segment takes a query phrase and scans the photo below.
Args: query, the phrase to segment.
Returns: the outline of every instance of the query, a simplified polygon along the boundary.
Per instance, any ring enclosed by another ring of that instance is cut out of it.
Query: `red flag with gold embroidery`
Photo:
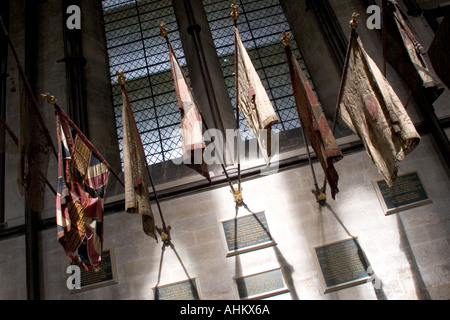
[[[383,15],[383,19],[385,27],[386,42],[386,56],[387,60],[404,79],[414,91],[421,87],[428,91],[428,97],[433,97],[434,101],[441,95],[444,89],[441,81],[436,74],[427,51],[418,36],[407,16],[395,0],[389,0]]]
[[[332,198],[335,199],[335,195],[339,192],[338,185],[339,176],[334,166],[335,162],[339,161],[344,157],[336,142],[333,132],[329,126],[321,107],[308,80],[296,58],[290,49],[286,48],[286,52],[292,81],[293,91],[299,117],[301,124],[304,128],[306,133],[323,169],[331,190]]]

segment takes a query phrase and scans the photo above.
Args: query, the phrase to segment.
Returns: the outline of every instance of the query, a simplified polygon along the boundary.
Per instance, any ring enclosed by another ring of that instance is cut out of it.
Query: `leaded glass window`
[[[281,36],[283,31],[290,31],[290,27],[278,0],[236,0],[232,3],[239,4],[239,12],[238,27],[243,43],[247,50],[277,113],[280,121],[271,128],[275,130],[283,131],[301,127],[296,109],[288,67],[283,45],[281,43]],[[204,6],[216,49],[224,74],[225,80],[234,109],[236,108],[235,94],[235,66],[233,21],[230,15],[232,2],[220,0],[203,0]],[[309,80],[311,80],[296,42],[292,40],[290,45],[292,49]],[[240,129],[244,139],[255,138],[245,123],[244,117],[240,114]]]
[[[178,106],[171,73],[167,46],[164,39],[159,35],[158,23],[164,21],[170,31],[170,41],[189,81],[189,75],[171,0],[103,0],[104,22],[110,65],[110,72],[118,136],[122,160],[122,120],[121,113],[122,101],[120,87],[117,83],[116,71],[124,71],[127,78],[126,86],[149,165],[182,157],[182,146]],[[272,128],[281,131],[299,128],[300,124],[297,114],[291,86],[288,67],[283,47],[280,41],[282,30],[291,31],[278,0],[236,0],[240,13],[238,25],[244,44],[278,114],[280,122]],[[234,45],[233,22],[230,16],[230,1],[216,0],[204,0],[203,2],[231,101],[235,109]],[[309,79],[309,74],[294,39],[291,43],[291,47]],[[240,115],[240,127],[244,139],[255,138]]]
[[[182,156],[180,121],[176,94],[174,90],[167,45],[165,41],[159,34],[158,23],[164,21],[171,32],[170,37],[173,48],[188,77],[188,72],[173,9],[171,0],[103,0],[103,6],[105,31],[110,64],[110,71],[118,136],[122,160],[122,137],[123,133],[121,112],[122,104],[121,89],[117,82],[116,71],[124,71],[127,79],[126,86],[130,101],[147,157],[148,164],[152,164],[177,158]]]

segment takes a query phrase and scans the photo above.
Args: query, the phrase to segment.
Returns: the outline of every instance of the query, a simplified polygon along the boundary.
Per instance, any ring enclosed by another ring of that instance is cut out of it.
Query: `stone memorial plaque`
[[[356,237],[349,239],[317,247],[314,248],[314,255],[320,271],[321,278],[325,287],[325,293],[360,284],[366,282],[370,277],[368,273],[368,268],[369,264],[365,257]]]
[[[178,282],[160,286],[153,288],[154,300],[200,300],[199,293],[197,289],[198,287],[196,279],[187,280]]]
[[[70,291],[74,293],[79,292],[117,283],[117,277],[115,261],[114,254],[113,250],[105,250],[102,254],[102,261],[99,269],[96,272],[94,269],[90,270],[86,270],[82,267],[80,267],[80,284],[81,288],[72,290]]]
[[[289,291],[286,286],[282,274],[281,269],[276,269],[248,276],[237,278],[235,280],[237,286],[239,297],[242,299],[261,299],[285,293]]]
[[[386,215],[413,207],[429,203],[431,202],[417,172],[412,172],[397,176],[396,181],[392,187],[388,187],[387,183],[384,180],[374,181],[374,186],[381,204]]]
[[[264,212],[257,213],[239,217],[234,219],[223,221],[222,222],[228,253],[227,252],[227,257],[271,246],[276,245],[270,233],[266,217]]]

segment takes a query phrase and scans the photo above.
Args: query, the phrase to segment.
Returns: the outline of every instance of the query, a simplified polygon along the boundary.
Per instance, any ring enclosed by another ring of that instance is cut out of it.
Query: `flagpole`
[[[163,228],[162,231],[156,226],[157,229],[161,236],[163,241],[166,241],[162,233],[163,231],[168,237],[169,233],[170,225],[168,230],[163,216],[161,207],[159,199],[153,180],[152,176],[150,172],[149,167],[146,160],[146,168],[147,172],[150,182],[155,198],[155,199],[159,213],[162,223]]]
[[[382,0],[382,38],[383,58],[383,74],[386,78],[387,53],[387,34],[386,25],[387,5],[387,0]]]
[[[162,239],[164,243],[170,243],[170,225],[168,228],[166,225],[165,219],[164,219],[161,207],[160,202],[156,189],[149,167],[146,154],[141,142],[142,151],[145,158],[145,165],[148,177],[155,197],[155,201],[157,205],[158,211],[161,221],[163,228],[162,230],[155,226]],[[121,87],[122,91],[126,93],[125,82],[126,79],[123,72],[116,71],[116,75],[118,76],[118,83]],[[127,101],[127,107],[129,108],[132,115],[131,107],[129,101]],[[127,94],[125,99],[128,99]]]
[[[17,147],[19,144],[19,140],[12,130],[6,122],[1,116],[0,118],[0,122],[4,127],[16,145]],[[45,175],[44,175],[40,169],[41,168],[38,168],[38,172],[42,179],[44,179],[47,186],[48,186],[55,196],[57,194],[55,190],[49,182]],[[30,161],[34,161],[32,157]]]
[[[238,5],[232,4],[231,7],[232,9],[231,16],[233,20],[233,26],[235,30],[235,76],[236,82],[235,80],[236,110],[236,129],[238,134],[236,136],[237,146],[236,144],[237,160],[238,182],[238,190],[236,190],[235,195],[240,197],[242,200],[241,177],[240,152],[240,136],[239,131],[240,125],[239,102],[239,78],[238,55],[238,48],[236,32],[237,28],[237,21],[239,17]]]
[[[164,22],[159,22],[158,26],[160,30],[160,34],[166,41],[169,50],[171,50],[171,46],[170,41],[168,38],[168,30]],[[236,195],[237,193],[233,186],[227,170],[224,164],[224,158],[222,157],[221,156],[220,163],[232,192],[235,197],[235,201],[236,199]],[[205,120],[203,116],[202,117],[202,123],[205,129],[205,132],[209,130]],[[220,157],[222,153],[219,152]],[[215,143],[214,141],[211,143]]]
[[[344,90],[344,84],[346,80],[348,71],[348,63],[349,63],[351,47],[354,40],[358,38],[358,34],[356,31],[357,28],[359,23],[359,16],[361,16],[357,13],[353,13],[352,18],[350,21],[351,34],[347,50],[345,63],[344,64],[344,68],[342,77],[340,87],[334,120],[332,130],[334,134],[335,132],[336,126],[340,108],[340,103],[341,103]]]
[[[164,232],[168,237],[169,235],[169,231],[170,227],[169,225],[169,229],[167,228],[164,217],[163,216],[159,198],[156,189],[152,176],[150,172],[149,167],[146,156],[145,157],[146,162],[145,164],[150,183],[152,188],[155,199],[162,224],[163,228],[161,231],[156,225],[156,228],[160,234],[160,237],[161,235],[163,241],[166,241],[165,237]]]
[[[17,65],[19,73],[23,80],[25,85],[26,90],[32,101],[32,104],[39,120],[44,129],[45,134],[48,140],[49,144],[53,151],[55,158],[58,159],[58,154],[55,147],[47,126],[46,125],[39,110],[37,101],[34,95],[27,77],[23,68],[19,60],[18,56],[8,32],[3,22],[1,15],[0,16],[0,21],[4,34],[8,40],[9,44]]]
[[[186,15],[188,25],[187,32],[192,36],[200,68],[200,72],[202,77],[204,86],[212,117],[215,127],[224,134],[225,132],[225,128],[220,113],[214,88],[212,82],[201,39],[200,34],[201,27],[196,23],[193,10],[191,3],[191,0],[184,0],[183,3]],[[224,161],[227,161],[227,145],[226,136],[224,136],[222,150],[223,148]]]
[[[326,201],[326,195],[324,189],[320,191],[318,184],[313,165],[309,148],[307,136],[305,129],[303,125],[301,125],[301,128],[305,142],[305,145],[309,162],[310,167],[311,169],[314,182],[315,189],[314,193],[318,202],[322,205],[324,205]],[[296,88],[295,83],[293,72],[292,56],[292,52],[290,46],[290,34],[284,31],[283,33],[282,42],[285,48],[285,51],[288,63],[289,71],[290,76],[294,93]],[[326,177],[325,180],[326,182]]]
[[[357,30],[359,23],[359,18],[360,14],[355,12],[354,12],[351,19],[349,23],[349,27],[351,28],[351,34],[349,42],[347,49],[342,78],[341,80],[339,93],[336,108],[335,114],[333,122],[332,129],[333,134],[335,134],[337,123],[337,119],[339,114],[340,108],[341,103],[344,90],[344,84],[346,80],[348,71],[348,65],[350,57],[351,47],[353,42],[358,36]],[[325,192],[327,181],[325,177],[323,184],[323,188],[321,189]]]

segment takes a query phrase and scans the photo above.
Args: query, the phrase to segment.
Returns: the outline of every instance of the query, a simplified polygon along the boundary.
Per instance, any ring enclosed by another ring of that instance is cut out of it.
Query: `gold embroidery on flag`
[[[71,229],[66,235],[66,241],[69,247],[73,251],[75,251],[80,243],[81,240],[84,236],[86,232],[86,228],[84,220],[84,213],[85,207],[81,204],[77,202],[70,202],[67,206],[71,223]]]
[[[73,167],[77,169],[82,175],[85,175],[87,171],[89,165],[90,157],[90,151],[88,147],[82,140],[77,137],[75,143],[74,150],[71,163]]]

